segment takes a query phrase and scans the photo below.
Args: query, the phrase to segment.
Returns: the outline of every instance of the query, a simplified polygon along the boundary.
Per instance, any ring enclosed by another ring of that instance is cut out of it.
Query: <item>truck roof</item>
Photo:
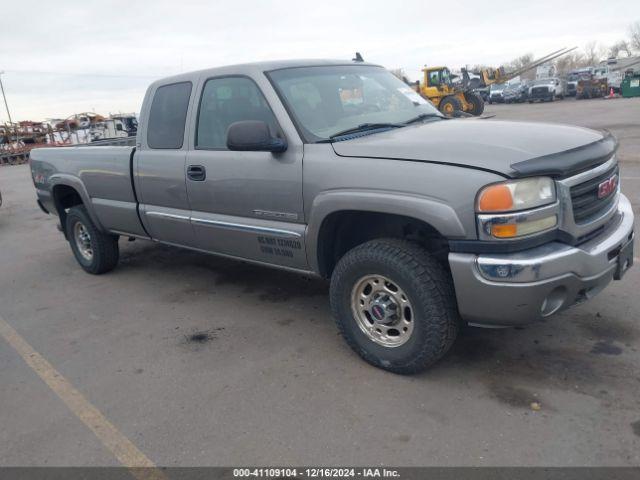
[[[352,60],[310,59],[295,59],[291,60],[281,60],[265,61],[231,65],[211,68],[188,72],[160,79],[150,85],[172,83],[189,80],[202,75],[207,76],[215,76],[233,74],[245,74],[247,75],[288,68],[310,67],[317,66],[335,66],[340,65],[369,66],[382,67],[374,63],[364,62],[357,62]]]

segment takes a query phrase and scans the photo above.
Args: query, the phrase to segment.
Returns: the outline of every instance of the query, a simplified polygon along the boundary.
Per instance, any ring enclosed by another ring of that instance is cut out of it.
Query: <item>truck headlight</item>
[[[558,220],[558,204],[556,200],[555,184],[551,178],[545,177],[534,177],[520,180],[516,180],[493,184],[483,188],[477,196],[476,208],[480,235],[482,239],[508,239],[526,236],[544,232],[556,227]]]
[[[534,177],[520,180],[516,180],[493,184],[483,188],[479,193],[477,199],[477,212],[481,213],[490,212],[509,212],[533,208],[552,203],[556,201],[555,185],[552,179],[548,177]]]

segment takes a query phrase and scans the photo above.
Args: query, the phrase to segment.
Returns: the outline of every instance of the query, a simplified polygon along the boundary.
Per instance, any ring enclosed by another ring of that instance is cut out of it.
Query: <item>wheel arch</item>
[[[465,238],[465,230],[454,209],[448,205],[429,198],[410,196],[401,196],[391,193],[360,191],[344,191],[321,194],[314,201],[306,236],[308,259],[311,268],[325,278],[330,275],[339,258],[351,248],[374,238],[408,238],[419,242],[430,248],[448,249],[447,238]]]
[[[82,182],[79,178],[69,175],[60,174],[55,175],[50,178],[52,198],[59,218],[63,233],[67,236],[66,227],[66,218],[68,209],[78,205],[83,205],[86,209],[88,214],[93,222],[99,230],[104,231],[102,226],[98,219],[92,206],[91,199]]]

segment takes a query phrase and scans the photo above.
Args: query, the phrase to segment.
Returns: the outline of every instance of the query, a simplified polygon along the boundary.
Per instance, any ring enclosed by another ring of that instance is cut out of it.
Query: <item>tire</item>
[[[479,116],[483,113],[484,109],[484,102],[480,96],[473,92],[466,92],[465,97],[466,101],[472,106],[471,111],[467,112],[475,116]]]
[[[452,96],[447,96],[440,102],[439,106],[439,110],[444,114],[448,116],[452,116],[456,110],[461,111],[463,110],[462,104],[456,97]]]
[[[366,361],[374,366],[399,374],[413,374],[423,371],[445,355],[455,340],[460,324],[451,276],[427,251],[415,244],[403,240],[389,239],[371,240],[356,247],[345,254],[338,263],[332,275],[330,289],[331,307],[338,329],[350,347]],[[396,289],[395,297],[399,295],[406,301],[401,309],[401,317],[392,326],[376,324],[373,315],[387,319],[387,312],[398,312],[397,308],[384,308],[382,315],[374,304],[372,308],[363,307],[360,303],[375,299],[378,294],[375,290],[369,290],[368,298],[363,296],[367,288],[360,290],[362,284],[376,277],[382,280],[376,288],[374,279],[369,285],[382,291],[383,297],[393,285]],[[385,339],[372,339],[378,326],[388,333]],[[396,342],[396,345],[383,345],[383,341]],[[390,336],[397,325],[396,335]],[[361,314],[365,309],[368,314]]]
[[[80,266],[87,272],[93,274],[101,274],[110,271],[117,265],[119,257],[118,237],[100,232],[93,223],[84,206],[75,206],[70,209],[66,217],[65,230],[73,253]]]

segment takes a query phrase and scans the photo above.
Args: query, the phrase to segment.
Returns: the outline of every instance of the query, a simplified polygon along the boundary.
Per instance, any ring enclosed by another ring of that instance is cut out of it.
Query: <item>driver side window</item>
[[[196,149],[227,149],[226,142],[226,135],[228,127],[233,123],[246,120],[258,120],[266,122],[273,133],[278,131],[277,123],[274,115],[257,85],[247,77],[226,77],[210,79],[206,82],[202,93],[198,115],[196,138]]]

